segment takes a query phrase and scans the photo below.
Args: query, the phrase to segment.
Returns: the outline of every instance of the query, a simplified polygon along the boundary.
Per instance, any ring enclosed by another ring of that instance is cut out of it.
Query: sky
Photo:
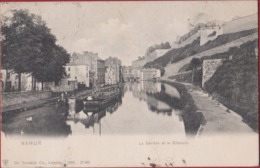
[[[177,37],[186,33],[190,30],[189,22],[196,23],[198,16],[206,16],[201,18],[211,20],[211,19],[223,21],[227,21],[231,20],[236,16],[245,16],[257,13],[257,1],[166,1],[132,1],[118,2],[114,1],[106,2],[95,2],[91,1],[89,2],[24,2],[2,3],[0,10],[2,15],[8,15],[10,9],[27,9],[32,13],[40,15],[46,22],[51,31],[57,37],[57,43],[64,47],[69,53],[87,51],[98,53],[101,58],[104,59],[110,56],[117,57],[122,60],[123,65],[131,65],[132,61],[145,54],[146,50],[149,46],[167,41],[171,43],[175,41]]]

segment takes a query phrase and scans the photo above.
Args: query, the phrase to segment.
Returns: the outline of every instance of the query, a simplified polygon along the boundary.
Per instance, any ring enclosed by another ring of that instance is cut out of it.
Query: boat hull
[[[106,98],[97,100],[83,101],[84,103],[84,109],[82,109],[86,112],[96,112],[101,110],[109,106],[112,102],[117,101],[120,96],[120,93],[117,93],[113,95]]]

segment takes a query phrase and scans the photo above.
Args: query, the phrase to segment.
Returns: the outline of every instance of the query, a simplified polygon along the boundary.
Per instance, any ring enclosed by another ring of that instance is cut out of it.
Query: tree
[[[3,24],[1,28],[3,35],[3,66],[7,69],[11,69],[18,73],[19,77],[19,90],[21,90],[21,73],[31,73],[33,77],[35,83],[37,79],[37,81],[44,82],[57,81],[61,79],[64,72],[63,66],[69,61],[69,55],[66,50],[56,44],[56,40],[55,36],[51,34],[50,30],[40,16],[35,15],[28,12],[28,10],[13,10],[12,12],[13,16],[5,19]]]
[[[201,64],[200,59],[198,58],[192,58],[191,62],[190,63],[190,64],[192,68],[192,83],[194,83],[194,77],[198,66],[199,67]]]

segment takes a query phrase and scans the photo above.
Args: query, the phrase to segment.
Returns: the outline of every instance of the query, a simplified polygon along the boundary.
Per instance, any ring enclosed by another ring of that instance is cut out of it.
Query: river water
[[[3,122],[2,130],[6,136],[62,136],[64,137],[78,135],[96,135],[100,136],[105,135],[179,135],[177,137],[196,136],[201,124],[201,118],[196,115],[184,115],[180,105],[180,94],[177,89],[170,85],[158,82],[141,82],[139,83],[126,83],[123,88],[120,97],[106,108],[94,113],[90,112],[84,112],[81,107],[77,107],[77,111],[73,118],[67,119],[66,114],[67,114],[66,109],[56,105],[57,104],[49,104],[37,109],[26,111],[16,115]],[[28,121],[31,116],[32,121]]]
[[[11,167],[64,167],[64,163],[69,167],[122,167],[126,166],[137,167],[149,167],[154,165],[163,166],[223,166],[254,166],[258,164],[259,157],[258,135],[226,134],[213,134],[210,136],[204,136],[203,127],[209,125],[201,112],[187,112],[187,108],[183,109],[183,93],[179,93],[176,88],[165,83],[143,82],[139,83],[126,83],[122,89],[121,94],[116,101],[112,103],[106,108],[94,113],[84,110],[81,103],[77,103],[76,107],[76,111],[72,118],[68,118],[68,108],[57,104],[58,103],[47,104],[43,107],[15,114],[11,117],[3,119],[1,139],[3,158],[8,159]],[[26,164],[24,161],[32,162],[41,161],[32,165]],[[241,153],[250,153],[250,155],[241,155]],[[21,155],[21,153],[26,153],[26,155]]]

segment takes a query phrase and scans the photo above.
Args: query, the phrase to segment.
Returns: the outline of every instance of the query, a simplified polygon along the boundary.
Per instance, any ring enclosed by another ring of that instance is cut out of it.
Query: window
[[[70,71],[70,67],[68,67],[68,71]]]
[[[77,79],[76,75],[75,78],[76,79]]]
[[[68,85],[70,85],[70,81],[68,81]]]
[[[69,72],[67,76],[68,76],[69,79],[70,77],[70,73]]]

